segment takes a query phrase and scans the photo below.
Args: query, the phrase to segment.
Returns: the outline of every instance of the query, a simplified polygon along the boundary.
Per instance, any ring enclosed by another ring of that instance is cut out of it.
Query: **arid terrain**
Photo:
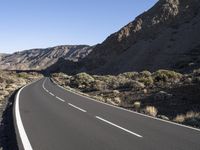
[[[86,73],[80,73],[73,76],[69,76],[65,74],[61,73],[53,74],[52,76],[54,80],[60,85],[68,89],[73,89],[80,92],[84,93],[89,96],[97,100],[117,106],[125,108],[156,117],[196,127],[200,127],[200,103],[199,99],[200,95],[200,69],[192,71],[194,72],[190,74],[181,74],[173,71],[167,70],[159,70],[155,72],[144,71],[142,72],[128,72],[120,74],[115,76],[111,75],[102,76],[100,75],[90,75]]]
[[[14,141],[11,140],[14,133],[10,133],[10,132],[14,132],[12,122],[13,124],[12,115],[12,111],[14,103],[14,97],[13,93],[20,88],[25,85],[43,77],[43,75],[37,73],[31,72],[33,73],[17,73],[13,71],[0,71],[0,149],[4,148],[5,149],[10,149],[13,145]]]
[[[102,116],[111,120],[113,116],[114,122],[120,123],[127,119],[123,125],[132,128],[128,121],[138,124],[133,129],[142,133],[148,137],[146,143],[153,147],[152,145],[159,144],[157,148],[163,144],[169,144],[165,142],[168,136],[173,137],[169,143],[173,143],[174,149],[179,148],[183,148],[183,143],[188,147],[187,143],[195,143],[192,147],[199,146],[197,139],[200,126],[200,14],[200,4],[199,0],[159,0],[154,6],[137,17],[132,21],[108,37],[100,44],[94,46],[84,45],[63,45],[42,49],[41,48],[21,51],[10,54],[0,54],[0,148],[5,150],[12,149],[9,145],[13,145],[10,133],[14,133],[14,129],[10,128],[8,114],[12,115],[14,101],[14,97],[18,89],[38,79],[43,78],[34,85],[27,88],[28,94],[24,91],[20,101],[21,108],[31,109],[31,113],[34,121],[41,125],[41,129],[32,125],[29,117],[25,111],[21,111],[22,117],[26,118],[26,126],[31,135],[37,139],[37,132],[46,131],[40,138],[53,142],[44,146],[48,147],[51,143],[61,148],[61,144],[54,143],[55,141],[64,145],[67,144],[63,139],[56,141],[53,136],[69,136],[69,139],[74,138],[73,142],[80,138],[79,134],[81,133],[85,136],[82,142],[84,146],[90,146],[91,142],[96,135],[101,135],[101,140],[105,143],[109,142],[111,136],[119,133],[111,128],[105,128],[104,124],[99,124],[95,119],[111,125],[114,123],[98,118],[99,112]],[[85,97],[89,97],[101,102],[126,109],[153,117],[151,125],[146,126],[147,119],[127,116],[125,111],[120,113],[115,111],[91,102],[85,102]],[[85,126],[89,125],[94,129],[86,133]],[[166,133],[162,129],[166,127],[170,127],[170,133]],[[178,128],[181,124],[186,125],[191,127]],[[51,82],[53,82],[63,87],[68,91],[66,91]],[[160,118],[161,122],[154,122],[155,118]],[[171,122],[179,123],[179,126],[173,126]],[[71,128],[78,131],[77,135],[72,132]],[[162,120],[168,120],[168,124],[164,124]],[[174,140],[179,133],[183,135]],[[80,95],[72,94],[69,91],[81,94]],[[46,127],[47,121],[52,126]],[[155,137],[150,133],[155,131]],[[41,117],[34,117],[41,113]],[[189,135],[188,128],[192,129]],[[124,139],[120,132],[119,137]],[[188,141],[190,135],[193,139]],[[83,128],[78,128],[80,123]],[[84,139],[90,144],[85,144]],[[144,145],[137,142],[141,147]],[[155,125],[159,124],[159,129]],[[119,128],[119,124],[114,126]],[[125,138],[125,147],[127,142]]]
[[[5,101],[5,100],[12,92],[25,85],[37,79],[42,77],[42,75],[37,73],[31,72],[33,73],[17,73],[13,71],[0,71],[0,106],[2,106]]]

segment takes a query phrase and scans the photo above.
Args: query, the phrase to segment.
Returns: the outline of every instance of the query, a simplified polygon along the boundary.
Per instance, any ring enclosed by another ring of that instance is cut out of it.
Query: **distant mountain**
[[[7,55],[9,54],[1,53],[0,54],[0,62],[1,60],[1,59]]]
[[[7,55],[9,54],[4,53],[0,53],[0,57],[1,55],[2,57]]]
[[[173,69],[184,72],[189,71],[200,66],[200,4],[199,0],[159,0],[152,8],[140,15],[132,22],[131,22],[117,32],[108,37],[102,44],[97,45],[87,57],[77,63],[70,63],[62,59],[58,61],[58,63],[49,68],[52,71],[61,71],[69,73],[84,71],[91,73],[109,74],[113,74],[128,71],[136,71],[147,70],[154,71],[161,68],[166,69]]]
[[[0,56],[0,69],[13,70],[40,70],[50,66],[57,62],[58,59],[61,58],[75,62],[83,58],[91,52],[93,47],[86,45],[62,45],[64,46],[59,46],[43,49],[35,49],[18,52],[8,55],[4,55]]]

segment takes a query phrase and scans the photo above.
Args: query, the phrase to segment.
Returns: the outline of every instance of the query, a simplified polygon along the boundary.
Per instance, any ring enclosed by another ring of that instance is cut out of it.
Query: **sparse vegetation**
[[[177,82],[182,76],[181,74],[173,71],[167,70],[159,70],[154,73],[153,74],[153,78],[155,82],[168,82],[172,81],[173,82]]]
[[[141,102],[137,101],[135,103],[134,101],[133,107],[137,110],[139,110],[141,106]]]
[[[30,76],[26,73],[21,73],[17,74],[17,77],[26,79]]]
[[[91,88],[92,82],[93,82],[95,81],[93,77],[86,73],[80,73],[76,75],[71,78],[70,79],[70,86],[76,88],[82,89],[86,91],[90,90]]]
[[[156,117],[156,116],[158,112],[158,110],[153,106],[146,106],[146,108],[144,110],[145,113],[151,116]]]
[[[159,70],[155,72],[144,71],[142,72],[130,72],[122,73],[116,76],[112,75],[107,75],[103,76],[99,75],[90,75],[86,73],[80,73],[73,76],[69,76],[65,74],[53,74],[52,76],[57,83],[61,85],[69,88],[70,87],[100,101],[108,103],[117,106],[126,108],[160,118],[167,120],[172,120],[176,122],[182,123],[195,126],[200,127],[199,123],[199,116],[197,115],[200,111],[200,102],[198,101],[200,96],[200,87],[199,83],[200,76],[200,72],[198,69],[189,74],[181,74],[177,72],[169,70]],[[189,111],[198,112],[194,115],[188,114],[184,116],[178,114],[185,114]]]
[[[26,84],[38,78],[42,77],[42,75],[35,73],[28,73],[30,74],[24,73],[17,73],[13,71],[0,71],[0,114],[3,110],[3,104],[7,103],[6,102],[5,99],[14,91]]]
[[[14,92],[15,91],[21,87],[34,80],[42,77],[42,75],[37,73],[32,72],[28,73],[17,73],[14,71],[1,71],[0,69],[0,145],[0,149],[11,149],[13,149],[8,147],[12,147],[13,140],[11,136],[15,136],[14,129],[11,127],[14,126],[10,124],[14,123],[10,120],[12,120],[11,116],[14,114],[12,114],[13,104],[13,100],[15,95],[13,94]],[[6,148],[2,145],[3,144],[7,145],[6,146]],[[14,145],[13,147],[16,145],[14,143]],[[15,150],[16,148],[16,147],[14,148]],[[8,98],[9,96],[9,100]]]
[[[199,127],[200,127],[200,113],[195,112],[191,111],[189,112],[188,112],[185,114],[177,115],[173,120],[178,123],[188,124],[192,126]]]
[[[154,82],[152,77],[141,77],[139,80],[139,82],[143,83],[147,86],[153,85]]]
[[[34,73],[17,73],[13,71],[0,71],[0,104],[3,103],[4,99],[12,92],[22,86],[36,79],[36,78],[40,78],[41,76],[40,74]]]

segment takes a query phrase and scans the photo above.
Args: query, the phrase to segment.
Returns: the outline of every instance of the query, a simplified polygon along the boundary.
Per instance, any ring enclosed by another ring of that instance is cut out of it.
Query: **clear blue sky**
[[[0,7],[0,53],[9,53],[26,49],[51,47],[52,46],[70,44],[86,44],[93,45],[102,42],[110,34],[117,31],[122,27],[134,19],[139,14],[147,10],[155,4],[157,0],[84,0],[1,0]]]

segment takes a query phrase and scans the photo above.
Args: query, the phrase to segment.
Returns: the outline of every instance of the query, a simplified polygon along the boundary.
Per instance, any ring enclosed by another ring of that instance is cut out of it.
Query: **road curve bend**
[[[148,117],[120,109],[91,100],[90,99],[73,93],[63,89],[51,82],[50,78],[44,78],[20,89],[16,96],[14,114],[18,145],[20,150],[62,150],[66,149],[73,150],[123,150],[121,149],[130,150],[179,150],[200,150],[200,130],[186,127]]]

